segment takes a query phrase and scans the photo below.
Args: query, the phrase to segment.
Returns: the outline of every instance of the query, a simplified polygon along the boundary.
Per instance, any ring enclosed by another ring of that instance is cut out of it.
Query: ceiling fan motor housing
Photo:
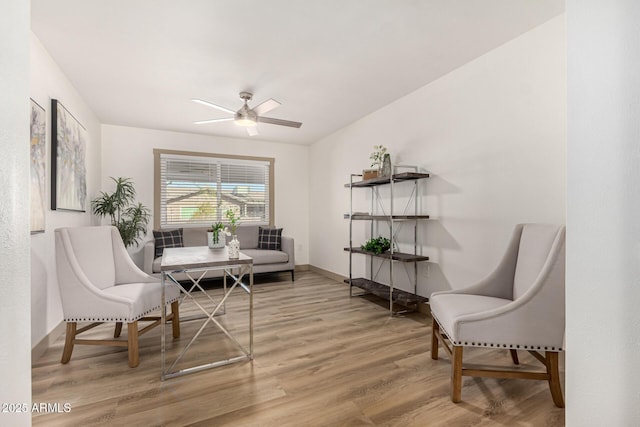
[[[234,119],[235,123],[241,126],[256,126],[258,116],[253,110],[248,107],[247,102],[252,99],[252,94],[249,92],[240,92],[239,97],[244,100],[244,104],[236,113]]]

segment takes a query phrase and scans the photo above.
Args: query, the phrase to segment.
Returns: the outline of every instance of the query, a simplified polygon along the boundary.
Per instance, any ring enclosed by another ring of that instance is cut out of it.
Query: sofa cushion
[[[155,241],[155,256],[158,257],[162,256],[164,248],[183,247],[183,228],[171,230],[154,230],[153,233]]]
[[[257,249],[245,249],[240,251],[253,259],[253,265],[259,265],[281,263],[285,263],[289,262],[289,257],[287,253],[282,251],[278,251]],[[152,263],[152,273],[161,273],[161,264],[162,258],[157,256]]]
[[[281,242],[282,228],[267,228],[259,227],[258,238],[258,249],[275,250],[281,250]]]
[[[244,225],[238,227],[236,231],[237,238],[240,243],[240,247],[241,251],[245,249],[254,249],[258,247],[258,226],[254,225]],[[226,241],[230,241],[230,236]]]
[[[255,249],[248,249],[240,251],[244,254],[252,258],[253,258],[253,264],[256,265],[268,264],[283,263],[287,263],[289,259],[289,255],[285,252],[273,250]]]
[[[207,235],[207,231],[208,227],[185,227],[183,233],[184,246],[186,247],[203,246],[208,246]]]

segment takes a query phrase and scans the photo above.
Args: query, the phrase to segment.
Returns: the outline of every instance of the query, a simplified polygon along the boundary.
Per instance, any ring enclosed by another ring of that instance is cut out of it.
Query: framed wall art
[[[87,198],[85,157],[86,149],[86,130],[66,108],[57,99],[52,99],[51,112],[52,141],[51,160],[52,177],[51,182],[51,209],[56,210],[68,210],[85,212],[86,196]]]
[[[45,182],[46,178],[45,174],[46,140],[46,118],[45,109],[31,99],[30,134],[30,228],[31,234],[44,232],[45,228],[45,215],[46,197]]]

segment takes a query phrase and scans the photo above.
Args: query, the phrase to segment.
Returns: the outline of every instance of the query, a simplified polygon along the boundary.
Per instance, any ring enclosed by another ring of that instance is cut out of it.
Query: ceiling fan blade
[[[279,119],[259,116],[257,119],[259,123],[260,122],[278,125],[291,127],[300,128],[302,124],[302,123],[298,122],[290,121]]]
[[[247,127],[247,132],[249,136],[254,136],[258,135],[258,131],[256,126],[250,126],[252,127]]]
[[[218,122],[231,121],[235,119],[232,117],[229,118],[223,118],[207,120],[198,121],[192,122],[195,124],[203,124],[216,123]]]
[[[225,107],[220,106],[203,100],[197,99],[192,99],[192,101],[203,105],[217,109],[231,114],[235,114],[236,112]]]
[[[276,108],[282,104],[273,99],[268,99],[270,100],[265,101],[253,108],[253,111],[258,115],[260,115],[268,112]]]

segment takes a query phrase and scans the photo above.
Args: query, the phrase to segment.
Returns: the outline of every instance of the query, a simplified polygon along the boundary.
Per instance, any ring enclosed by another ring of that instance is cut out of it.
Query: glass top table
[[[253,359],[253,259],[247,256],[241,252],[238,259],[229,259],[227,248],[217,249],[211,249],[206,246],[192,247],[164,248],[161,264],[162,301],[161,342],[162,380],[228,364]],[[181,304],[188,300],[196,305],[203,314],[186,320],[205,319],[203,324],[168,368],[166,358],[166,305],[165,288],[168,281],[178,286],[183,296]],[[178,370],[174,369],[198,338],[209,323],[217,327],[238,347],[242,354],[221,360],[214,360],[207,363]],[[240,289],[249,295],[249,350],[242,346],[233,336],[215,317],[225,313],[225,302],[235,289]],[[200,280],[204,277],[205,273],[212,270],[223,270],[223,296],[218,301],[214,300],[200,284]],[[208,309],[195,298],[194,291],[200,291],[214,305]],[[190,280],[191,284],[186,284],[175,279],[174,273],[185,273]],[[248,287],[242,280],[248,275]],[[228,277],[233,283],[229,288],[227,284]]]

